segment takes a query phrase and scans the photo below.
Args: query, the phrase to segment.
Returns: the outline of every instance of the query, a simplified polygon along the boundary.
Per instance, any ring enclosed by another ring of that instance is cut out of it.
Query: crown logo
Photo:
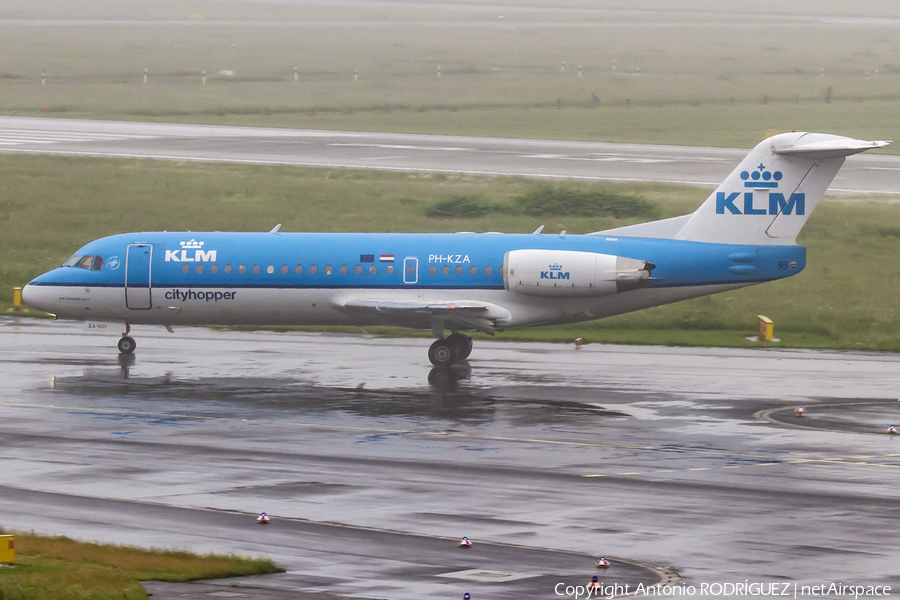
[[[198,242],[193,239],[186,242],[184,241],[180,242],[182,249],[200,249],[204,244],[204,242]]]
[[[777,171],[773,172],[767,171],[765,165],[761,163],[753,172],[743,171],[739,174],[746,188],[778,188],[778,182],[782,179],[783,175],[781,171]]]
[[[558,271],[562,270],[563,266],[557,263],[556,263],[549,265],[549,270]]]

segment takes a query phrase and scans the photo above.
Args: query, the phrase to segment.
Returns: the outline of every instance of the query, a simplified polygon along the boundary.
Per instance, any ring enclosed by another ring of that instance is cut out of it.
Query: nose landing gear
[[[126,323],[126,330],[122,335],[117,344],[118,349],[121,354],[128,355],[133,354],[136,348],[136,343],[134,339],[128,335],[130,332],[130,325]]]

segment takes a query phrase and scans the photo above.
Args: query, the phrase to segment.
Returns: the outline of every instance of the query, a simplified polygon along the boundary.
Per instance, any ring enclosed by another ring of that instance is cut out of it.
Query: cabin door
[[[127,248],[125,278],[125,300],[127,309],[144,310],[151,308],[151,270],[152,244],[130,244]]]

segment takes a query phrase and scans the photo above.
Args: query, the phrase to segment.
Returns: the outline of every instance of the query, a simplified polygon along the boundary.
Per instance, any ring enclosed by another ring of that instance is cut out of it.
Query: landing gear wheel
[[[456,346],[457,350],[457,360],[465,360],[471,353],[473,346],[473,342],[472,338],[461,333],[453,333],[444,340]]]
[[[128,355],[132,354],[135,350],[136,346],[135,340],[129,336],[122,336],[118,342],[117,346],[120,353]]]
[[[447,340],[439,339],[433,343],[429,349],[428,355],[429,359],[434,366],[441,367],[450,367],[457,359],[457,346]]]

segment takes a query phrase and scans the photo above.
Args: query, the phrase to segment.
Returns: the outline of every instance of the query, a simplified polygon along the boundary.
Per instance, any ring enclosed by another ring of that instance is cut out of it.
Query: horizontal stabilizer
[[[844,157],[877,148],[885,147],[891,143],[890,141],[867,141],[816,133],[806,133],[789,146],[781,147],[773,147],[773,152],[779,155],[800,157],[818,160],[824,160]]]

